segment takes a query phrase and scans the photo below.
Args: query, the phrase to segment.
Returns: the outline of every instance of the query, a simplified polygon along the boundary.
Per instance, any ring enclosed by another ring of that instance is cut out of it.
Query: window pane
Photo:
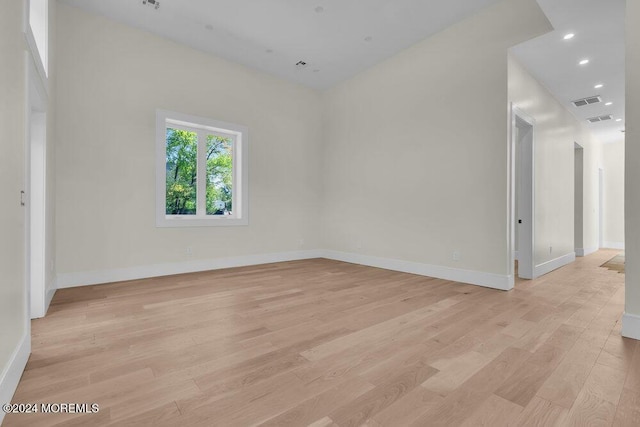
[[[206,211],[207,215],[231,215],[233,207],[232,205],[233,177],[233,142],[231,138],[226,138],[214,135],[207,135],[207,172],[206,195]]]
[[[193,132],[167,128],[166,133],[166,215],[196,215],[197,173],[197,134]]]

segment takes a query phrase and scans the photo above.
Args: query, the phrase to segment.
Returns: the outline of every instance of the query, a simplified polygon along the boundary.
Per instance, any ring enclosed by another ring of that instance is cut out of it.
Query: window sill
[[[223,227],[234,226],[248,226],[248,218],[238,218],[234,217],[221,215],[213,218],[191,218],[176,216],[178,217],[161,217],[156,219],[156,227],[161,228],[197,227],[214,227],[219,226]]]

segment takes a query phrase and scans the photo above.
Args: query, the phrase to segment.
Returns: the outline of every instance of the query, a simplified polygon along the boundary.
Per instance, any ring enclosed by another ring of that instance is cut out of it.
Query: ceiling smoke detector
[[[602,102],[602,100],[600,96],[592,96],[590,97],[584,98],[572,101],[572,104],[577,107],[581,107],[584,106],[598,103]]]
[[[148,4],[154,6],[154,7],[156,10],[159,9],[160,5],[159,1],[155,0],[142,0],[143,5],[144,4]]]
[[[602,115],[604,116],[598,116],[589,118],[586,120],[592,123],[595,123],[603,121],[607,121],[612,119],[612,115]]]

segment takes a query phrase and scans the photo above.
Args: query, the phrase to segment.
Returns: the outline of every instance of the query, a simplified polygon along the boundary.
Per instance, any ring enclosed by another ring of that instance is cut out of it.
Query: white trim
[[[28,330],[23,335],[20,341],[9,360],[6,368],[0,377],[0,405],[11,402],[14,395],[23,372],[26,366],[30,354],[31,348],[30,333]],[[5,413],[0,410],[0,425],[2,423]]]
[[[622,318],[622,327],[621,334],[623,337],[630,338],[637,340],[640,340],[640,316],[631,314],[625,312]]]
[[[253,255],[174,263],[158,264],[120,269],[80,272],[59,274],[57,279],[58,289],[163,276],[236,267],[318,258],[323,258],[431,277],[454,281],[502,290],[509,290],[513,288],[514,282],[513,276],[430,265],[421,263],[327,250],[298,251]]]
[[[625,243],[623,242],[614,242],[605,241],[604,240],[602,248],[612,249],[623,250],[625,249]]]
[[[525,123],[531,127],[531,145],[526,152],[521,150],[522,155],[527,154],[530,158],[531,173],[521,173],[521,180],[521,185],[530,188],[530,205],[521,210],[519,219],[523,219],[523,225],[530,224],[526,230],[522,227],[519,234],[520,238],[530,236],[530,240],[525,247],[518,241],[518,262],[518,277],[530,279],[535,277],[534,256],[535,226],[535,150],[536,120],[512,103],[510,103],[509,137],[508,148],[509,169],[508,176],[508,213],[510,220],[508,226],[508,254],[509,258],[508,267],[509,276],[515,276],[515,252],[512,248],[516,248],[515,235],[516,220],[515,215],[516,208],[515,204],[516,192],[515,183],[516,169],[515,158],[517,139],[517,134],[515,130],[519,121]],[[526,199],[520,196],[520,202],[524,204]],[[520,255],[526,259],[520,259]],[[521,233],[524,229],[526,234]]]
[[[581,257],[583,257],[589,255],[598,251],[598,248],[596,247],[592,248],[575,248],[576,256]]]
[[[534,279],[541,276],[575,261],[576,257],[576,252],[573,252],[544,263],[535,266],[534,273]]]
[[[25,276],[29,295],[30,318],[39,318],[44,316],[46,311],[45,305],[46,249],[45,251],[46,219],[47,215],[46,202],[47,115],[48,96],[46,90],[46,82],[41,79],[36,68],[37,60],[27,52],[27,119],[26,123],[27,143],[25,154],[26,162],[25,170],[27,174],[25,181],[26,198],[27,202],[25,208],[27,233],[25,246],[28,272]]]
[[[598,172],[598,203],[599,201],[598,210],[598,217],[599,245],[601,248],[605,248],[604,237],[604,175],[604,169],[601,167],[599,167]]]
[[[443,279],[502,290],[509,290],[513,288],[513,276],[484,272],[459,269],[442,266],[438,266],[402,260],[377,257],[359,254],[328,250],[324,251],[324,258],[402,272]]]
[[[124,281],[171,275],[229,268],[289,261],[316,258],[322,258],[322,251],[307,250],[309,251],[299,251],[251,255],[204,260],[198,260],[183,262],[158,264],[109,270],[91,271],[57,274],[57,288],[60,289],[81,286]]]
[[[45,300],[44,315],[46,316],[52,300],[55,295],[57,289],[54,281],[52,286],[46,291]]]

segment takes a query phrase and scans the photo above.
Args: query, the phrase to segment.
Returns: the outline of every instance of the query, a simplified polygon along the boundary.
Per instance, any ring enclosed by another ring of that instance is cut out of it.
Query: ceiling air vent
[[[596,123],[598,122],[610,120],[612,119],[612,115],[602,115],[604,116],[600,116],[589,118],[587,120],[592,123]]]
[[[154,6],[155,9],[159,9],[160,5],[159,1],[155,0],[143,0],[142,3],[145,4],[149,4],[150,6]]]
[[[573,101],[572,102],[576,107],[580,107],[584,106],[598,103],[602,102],[602,99],[598,96],[591,96],[593,97],[589,97]]]

